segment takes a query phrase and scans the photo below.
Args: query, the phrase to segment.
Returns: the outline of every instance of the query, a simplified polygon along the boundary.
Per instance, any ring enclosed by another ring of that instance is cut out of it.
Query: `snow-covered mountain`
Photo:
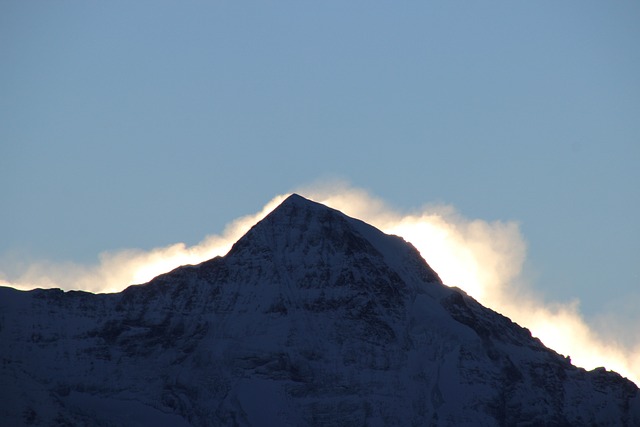
[[[571,365],[570,361],[543,346],[529,331],[476,302],[459,289],[446,287],[410,243],[321,205],[293,194],[235,244],[228,254],[194,266],[185,266],[114,295],[54,290],[19,291],[0,287],[0,425],[152,426],[271,425],[365,425],[504,426],[616,425],[640,426],[640,395],[636,385],[615,373],[599,369],[589,372]]]

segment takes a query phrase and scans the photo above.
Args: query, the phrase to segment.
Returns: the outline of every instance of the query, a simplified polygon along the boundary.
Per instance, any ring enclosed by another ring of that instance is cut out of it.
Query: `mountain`
[[[573,365],[509,319],[479,304],[459,289],[445,286],[410,243],[322,205],[293,194],[235,243],[228,254],[194,266],[185,266],[114,295],[54,290],[19,291],[0,287],[0,419],[3,425],[171,426],[260,425],[376,425],[489,426],[640,425],[640,395],[635,384],[615,373],[600,369],[588,372]]]

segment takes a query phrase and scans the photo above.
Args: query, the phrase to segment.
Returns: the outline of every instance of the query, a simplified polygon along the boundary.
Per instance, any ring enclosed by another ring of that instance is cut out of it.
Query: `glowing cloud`
[[[233,244],[257,222],[263,218],[283,201],[287,195],[274,197],[259,213],[239,218],[227,225],[222,235],[207,236],[203,241],[188,248],[183,242],[147,251],[127,249],[116,252],[106,252],[99,255],[99,264],[89,266],[70,263],[55,264],[47,262],[41,262],[32,264],[14,278],[4,279],[7,275],[0,272],[0,285],[25,290],[40,288],[59,288],[65,290],[82,290],[98,293],[118,292],[132,284],[146,283],[155,277],[182,265],[195,264],[227,253]]]
[[[401,236],[417,248],[446,284],[459,287],[482,303],[528,328],[547,345],[562,354],[570,355],[574,364],[590,369],[604,365],[640,383],[640,345],[637,341],[623,345],[616,342],[616,337],[623,337],[628,331],[621,330],[611,331],[605,336],[596,332],[580,315],[577,303],[565,304],[548,304],[535,294],[521,275],[526,254],[526,245],[517,223],[496,221],[470,220],[460,216],[452,206],[427,206],[410,213],[399,213],[365,191],[340,183],[321,185],[299,189],[298,193],[363,220],[389,233]],[[269,213],[286,198],[286,194],[275,197],[258,213],[240,218],[229,224],[221,235],[208,236],[199,244],[189,247],[181,243],[149,251],[129,250],[101,254],[97,265],[39,263],[30,266],[21,273],[4,281],[0,271],[0,284],[23,289],[58,287],[66,290],[79,289],[95,292],[116,292],[133,283],[144,283],[158,275],[184,264],[195,264],[225,253],[249,228]]]
[[[391,234],[399,235],[414,245],[447,285],[459,287],[483,304],[505,315],[519,324],[528,328],[549,347],[564,355],[570,355],[574,364],[589,369],[604,366],[621,374],[640,384],[640,343],[636,342],[623,345],[615,338],[624,336],[625,330],[609,330],[606,336],[598,333],[584,319],[579,312],[577,301],[569,304],[546,303],[530,289],[522,273],[526,252],[526,244],[517,223],[495,221],[469,220],[461,216],[450,206],[429,206],[410,214],[401,214],[384,205],[381,200],[372,197],[362,190],[350,188],[345,184],[333,183],[329,186],[311,188],[302,192],[311,198],[359,218]]]

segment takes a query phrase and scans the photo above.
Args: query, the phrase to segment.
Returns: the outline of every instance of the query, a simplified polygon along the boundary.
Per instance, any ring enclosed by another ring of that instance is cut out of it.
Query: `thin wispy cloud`
[[[82,290],[97,293],[106,293],[119,292],[130,285],[145,283],[158,276],[182,265],[195,264],[227,253],[231,247],[250,227],[263,218],[283,201],[287,195],[275,196],[259,213],[241,217],[228,224],[220,235],[211,235],[206,237],[198,244],[191,246],[179,243],[146,251],[135,249],[125,249],[117,251],[100,253],[98,264],[86,265],[69,262],[55,263],[45,261],[33,263],[12,274],[0,271],[0,285],[9,286],[24,290],[39,288],[59,288],[65,290]]]
[[[399,235],[414,245],[447,285],[459,287],[482,303],[528,328],[548,346],[562,354],[571,356],[574,364],[590,369],[600,366],[617,371],[640,384],[640,342],[633,326],[616,320],[616,315],[600,317],[597,328],[587,322],[580,312],[577,300],[570,303],[548,302],[535,292],[523,272],[526,255],[526,243],[517,222],[489,221],[465,218],[450,205],[429,205],[411,212],[399,212],[365,191],[338,181],[322,185],[315,185],[297,190],[300,194],[365,221],[388,233]],[[118,292],[131,284],[144,283],[156,276],[184,264],[195,264],[226,253],[234,242],[284,200],[288,194],[275,196],[259,213],[242,217],[231,222],[220,235],[211,235],[192,247],[180,243],[148,251],[130,250],[102,253],[96,265],[85,265],[70,263],[58,264],[47,262],[34,263],[12,275],[0,273],[0,285],[25,289],[58,287],[67,290],[84,290],[94,292]],[[617,326],[608,330],[607,325]]]

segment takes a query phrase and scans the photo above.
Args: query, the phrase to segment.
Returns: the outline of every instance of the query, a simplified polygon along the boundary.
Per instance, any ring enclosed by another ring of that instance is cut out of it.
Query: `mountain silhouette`
[[[264,425],[368,425],[499,426],[640,425],[640,395],[635,383],[602,368],[587,372],[546,347],[527,330],[475,301],[461,290],[445,286],[415,248],[400,237],[388,235],[363,222],[294,194],[245,234],[226,255],[192,266],[184,266],[116,294],[94,294],[76,291],[0,289],[0,417],[3,425],[171,426]]]

